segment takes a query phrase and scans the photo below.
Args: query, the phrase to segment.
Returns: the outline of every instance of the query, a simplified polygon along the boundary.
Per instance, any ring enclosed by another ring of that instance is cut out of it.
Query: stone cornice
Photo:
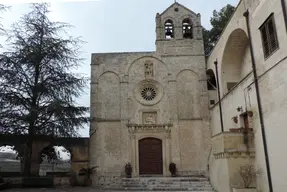
[[[119,122],[123,119],[111,119],[97,118],[92,118],[91,121],[94,122]]]
[[[255,158],[255,152],[253,151],[226,151],[224,152],[219,152],[213,153],[213,154],[216,160],[217,159],[223,159],[240,158]]]
[[[170,127],[173,125],[171,124],[127,124],[127,127],[167,127],[165,126]]]
[[[222,132],[215,135],[211,136],[212,139],[217,137],[220,136],[242,136],[243,134],[243,132],[236,132],[224,131],[226,132]],[[251,136],[255,133],[252,132],[249,132],[248,135]]]
[[[130,134],[140,133],[145,132],[151,132],[155,133],[164,132],[170,135],[171,129],[172,124],[127,124],[128,130]]]

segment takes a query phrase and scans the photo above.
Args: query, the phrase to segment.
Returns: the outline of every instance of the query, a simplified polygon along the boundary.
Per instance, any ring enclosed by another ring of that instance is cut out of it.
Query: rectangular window
[[[264,57],[267,58],[269,56],[279,48],[278,42],[276,28],[273,14],[271,14],[268,18],[263,24],[260,28],[261,33],[262,43],[264,53]]]
[[[210,105],[214,105],[215,104],[215,100],[210,100]]]

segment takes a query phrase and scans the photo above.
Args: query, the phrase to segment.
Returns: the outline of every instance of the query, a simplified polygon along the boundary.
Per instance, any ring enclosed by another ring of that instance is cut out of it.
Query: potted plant
[[[247,113],[249,117],[253,117],[253,112],[252,111],[248,111]]]
[[[176,170],[177,172],[176,165],[175,163],[170,163],[169,167],[169,171],[170,171],[172,177],[175,177],[176,175]]]
[[[92,182],[91,175],[96,172],[96,168],[99,166],[92,166],[94,167],[82,168],[80,169],[78,175],[81,176],[86,176],[86,177],[84,181],[84,185],[87,186],[91,186],[92,184]]]
[[[238,116],[236,116],[232,117],[232,118],[235,124],[236,123],[237,125],[238,121]]]
[[[257,191],[255,187],[254,188],[254,183],[256,175],[259,174],[259,171],[255,171],[254,166],[249,164],[245,164],[247,165],[240,166],[238,170],[238,174],[241,179],[242,179],[244,186],[243,188],[233,188],[233,192],[255,192]]]
[[[125,168],[126,177],[129,178],[131,178],[132,172],[132,167],[130,163],[126,163]]]

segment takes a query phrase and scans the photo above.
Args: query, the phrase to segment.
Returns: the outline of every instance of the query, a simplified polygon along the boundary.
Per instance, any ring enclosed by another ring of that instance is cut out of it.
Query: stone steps
[[[213,192],[213,189],[209,182],[207,178],[202,177],[198,177],[192,176],[194,177],[156,177],[158,178],[153,177],[147,178],[149,177],[131,178],[124,178],[117,184],[113,184],[105,188],[105,190],[112,191],[178,191],[209,192]]]

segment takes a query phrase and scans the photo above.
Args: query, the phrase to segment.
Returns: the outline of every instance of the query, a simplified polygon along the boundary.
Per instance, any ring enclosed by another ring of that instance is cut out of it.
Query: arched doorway
[[[162,144],[162,140],[155,138],[146,138],[139,140],[139,174],[142,175],[159,175],[163,174],[163,161]]]
[[[207,86],[209,91],[214,90],[216,90],[217,89],[216,80],[214,73],[212,69],[208,69],[206,72],[207,78]]]
[[[248,37],[244,30],[240,29],[236,29],[231,33],[225,46],[222,60],[221,71],[221,81],[223,94],[224,94],[228,92],[238,83],[251,71],[250,64],[251,60],[248,41]]]

